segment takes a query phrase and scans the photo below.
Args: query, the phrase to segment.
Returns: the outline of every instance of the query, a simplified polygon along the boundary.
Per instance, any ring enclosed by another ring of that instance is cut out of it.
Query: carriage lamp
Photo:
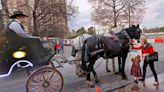
[[[13,53],[13,57],[19,59],[24,58],[26,56],[26,52],[22,51],[17,51]]]

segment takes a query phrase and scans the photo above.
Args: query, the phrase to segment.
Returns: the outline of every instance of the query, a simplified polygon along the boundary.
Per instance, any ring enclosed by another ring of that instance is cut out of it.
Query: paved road
[[[64,78],[64,87],[62,91],[63,92],[95,92],[95,88],[88,88],[85,84],[85,79],[81,78],[78,78],[75,74],[75,67],[74,65],[64,64],[64,68],[60,68],[58,69],[62,74]],[[105,62],[102,63],[96,70],[101,80],[101,82],[98,86],[101,88],[102,92],[112,89],[116,88],[114,87],[119,87],[120,85],[125,84],[131,81],[132,81],[132,76],[131,78],[130,73],[131,63],[128,58],[127,60],[126,67],[126,73],[128,77],[128,80],[122,80],[120,76],[115,75],[111,72],[112,73],[106,73],[105,70]],[[15,71],[10,77],[6,78],[0,79],[0,92],[26,92],[25,89],[26,82],[27,76],[25,72],[26,71],[21,70],[19,71]],[[164,72],[164,67],[163,69],[164,63],[164,56],[163,58],[164,50],[164,44],[154,44],[156,50],[159,52],[160,56],[160,62],[156,63],[155,66],[158,72]],[[68,58],[70,55],[71,47],[66,47],[65,50],[65,54]],[[153,73],[151,73],[149,67],[148,70],[147,76],[149,76]],[[96,64],[95,66],[102,60],[104,59],[99,59]],[[109,66],[111,69],[111,63],[110,61]]]
[[[153,85],[154,81],[154,77],[147,78],[145,82],[146,83],[146,87],[145,85],[144,87],[142,82],[139,82],[138,86],[136,83],[131,84],[127,86],[114,91],[115,92],[164,92],[164,81],[163,76],[164,78],[164,72],[162,75],[161,73],[158,77],[159,78],[159,82],[160,82],[158,86],[155,86]]]

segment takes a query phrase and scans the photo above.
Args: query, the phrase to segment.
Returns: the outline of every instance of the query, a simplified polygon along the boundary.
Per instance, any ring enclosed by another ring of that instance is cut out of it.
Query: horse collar
[[[126,30],[124,30],[122,31],[126,33],[125,34],[130,41],[131,39],[131,38]]]

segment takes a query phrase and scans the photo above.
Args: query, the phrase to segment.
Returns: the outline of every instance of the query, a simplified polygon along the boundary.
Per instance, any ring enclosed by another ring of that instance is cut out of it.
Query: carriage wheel
[[[56,68],[48,67],[44,67],[46,68],[42,68],[33,73],[29,78],[27,82],[26,88],[27,92],[61,92],[61,90],[63,86],[63,78],[60,72],[55,69]]]

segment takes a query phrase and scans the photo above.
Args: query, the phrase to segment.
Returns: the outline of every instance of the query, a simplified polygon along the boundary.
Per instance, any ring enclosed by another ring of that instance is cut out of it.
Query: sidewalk
[[[138,85],[138,86],[134,83],[122,88],[112,92],[164,92],[164,72],[163,74],[159,74],[158,76],[159,80],[159,86],[153,86],[154,81],[154,77],[147,78],[145,82],[146,83],[146,87],[143,87],[143,84],[140,82]]]

